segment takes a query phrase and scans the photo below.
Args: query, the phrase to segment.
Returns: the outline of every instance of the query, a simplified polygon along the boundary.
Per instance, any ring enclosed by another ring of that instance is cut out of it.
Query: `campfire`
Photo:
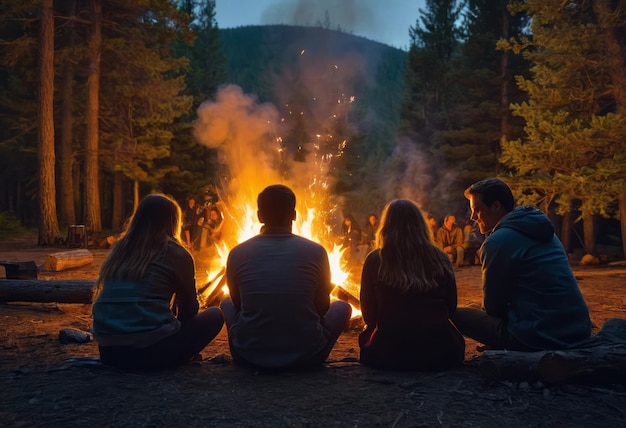
[[[250,238],[260,231],[261,225],[256,218],[256,200],[238,201],[236,197],[231,206],[243,208],[237,211],[244,213],[247,217],[238,217],[235,210],[228,209],[228,204],[224,204],[224,210],[223,214],[225,223],[222,240],[216,244],[216,251],[209,265],[211,270],[207,272],[207,282],[197,290],[205,307],[216,303],[229,293],[226,283],[225,269],[228,253],[233,246]],[[335,286],[331,294],[331,298],[344,300],[351,304],[353,308],[352,319],[358,319],[361,315],[359,308],[359,286],[352,277],[343,255],[344,249],[334,241],[332,234],[329,228],[315,225],[316,209],[307,209],[306,215],[302,215],[298,211],[293,230],[295,234],[305,237],[321,244],[327,249],[331,270],[331,281]],[[307,195],[296,195],[297,200],[307,200]],[[322,230],[317,231],[319,226]]]
[[[261,227],[256,214],[256,199],[259,192],[268,185],[279,183],[289,186],[296,195],[296,219],[293,225],[294,233],[321,244],[328,252],[334,287],[331,297],[348,301],[353,307],[353,317],[360,319],[358,282],[350,272],[335,234],[338,206],[330,198],[329,172],[334,157],[342,156],[347,142],[334,137],[330,131],[338,121],[344,120],[351,105],[355,100],[335,85],[331,79],[311,101],[318,117],[307,117],[309,125],[324,132],[312,133],[314,140],[291,147],[295,142],[286,143],[281,137],[290,131],[284,128],[286,121],[273,104],[261,104],[254,96],[245,94],[236,85],[226,85],[219,90],[215,101],[207,101],[200,106],[194,132],[196,139],[206,146],[217,149],[220,174],[218,194],[223,217],[222,235],[208,269],[206,283],[199,290],[205,305],[213,304],[227,293],[225,269],[228,252],[236,245],[258,234]],[[285,104],[285,114],[302,118],[305,113]],[[337,67],[332,67],[330,75],[341,70]]]

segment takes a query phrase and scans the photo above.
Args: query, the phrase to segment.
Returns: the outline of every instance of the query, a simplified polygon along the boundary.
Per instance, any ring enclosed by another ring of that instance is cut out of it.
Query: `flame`
[[[252,201],[245,201],[239,198],[230,205],[221,202],[220,206],[225,222],[223,239],[215,244],[215,255],[209,265],[211,270],[206,274],[211,284],[202,291],[201,297],[205,302],[218,288],[222,284],[221,291],[228,296],[228,288],[223,277],[229,251],[234,246],[258,234],[262,225],[258,220]],[[343,252],[346,250],[332,240],[330,228],[320,227],[317,223],[317,208],[306,208],[303,215],[297,211],[296,220],[293,225],[293,233],[319,243],[327,249],[331,273],[331,282],[336,285],[330,298],[337,298],[337,288],[341,288],[357,300],[359,293],[359,286],[353,282]],[[353,318],[360,316],[361,312],[354,302],[350,302],[353,308]],[[301,199],[297,194],[296,196],[297,201]]]
[[[204,103],[198,108],[198,119],[194,125],[194,136],[201,144],[218,149],[219,185],[224,194],[220,195],[218,208],[222,211],[223,219],[221,238],[209,266],[208,281],[200,294],[208,299],[211,293],[219,293],[225,284],[223,272],[229,251],[234,246],[258,234],[261,227],[256,214],[256,201],[258,193],[268,185],[282,183],[290,187],[296,196],[296,220],[293,225],[293,233],[321,244],[327,251],[331,268],[332,282],[336,285],[333,295],[341,294],[338,289],[346,290],[353,302],[358,306],[359,286],[351,282],[351,275],[327,220],[333,218],[336,207],[329,200],[331,162],[343,154],[347,141],[332,135],[337,119],[345,117],[354,97],[347,97],[342,87],[344,80],[338,73],[345,68],[334,66],[331,73],[314,74],[322,77],[321,87],[324,91],[313,98],[312,109],[304,111],[300,104],[284,104],[285,113],[293,117],[305,117],[321,129],[311,141],[297,142],[295,154],[287,150],[288,145],[280,136],[285,119],[272,104],[258,102],[256,96],[244,94],[240,87],[226,84],[218,92],[215,99]],[[316,68],[324,65],[314,64]]]

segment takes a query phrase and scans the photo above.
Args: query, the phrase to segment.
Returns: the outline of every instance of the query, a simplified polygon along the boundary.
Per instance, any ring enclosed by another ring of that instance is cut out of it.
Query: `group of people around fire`
[[[490,348],[529,351],[563,349],[584,343],[592,336],[589,311],[570,266],[568,257],[545,213],[531,206],[517,207],[508,184],[493,177],[474,184],[464,191],[471,210],[471,222],[461,229],[453,216],[446,216],[440,228],[410,199],[397,199],[387,203],[380,217],[371,213],[362,231],[351,217],[344,220],[344,245],[359,255],[359,246],[366,246],[361,278],[360,304],[365,327],[358,339],[361,364],[383,369],[426,370],[442,369],[460,365],[464,358],[466,336]],[[160,368],[181,365],[198,355],[226,325],[231,355],[235,364],[266,370],[299,369],[322,365],[351,318],[352,306],[341,300],[331,300],[332,287],[328,254],[321,245],[291,232],[297,201],[292,189],[277,183],[260,191],[257,200],[260,233],[234,247],[229,253],[225,273],[229,294],[218,306],[200,310],[196,288],[194,259],[189,249],[193,239],[189,221],[176,201],[163,194],[151,194],[143,199],[120,240],[114,244],[97,278],[92,310],[94,334],[97,340],[102,363],[130,369]],[[477,260],[482,268],[483,303],[479,307],[458,305],[454,267]],[[187,208],[196,211],[191,200]]]

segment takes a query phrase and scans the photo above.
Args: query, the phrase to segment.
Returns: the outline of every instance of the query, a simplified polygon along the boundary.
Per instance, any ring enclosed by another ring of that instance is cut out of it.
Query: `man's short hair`
[[[465,190],[464,194],[467,199],[472,195],[478,194],[482,196],[482,201],[488,208],[497,200],[507,212],[512,211],[515,205],[515,200],[509,186],[503,181],[497,178],[488,178],[473,184]]]
[[[259,212],[263,219],[265,225],[279,225],[289,223],[293,220],[293,214],[295,210],[295,206],[296,200],[295,195],[289,187],[283,185],[278,184],[268,186],[258,195],[257,202]]]

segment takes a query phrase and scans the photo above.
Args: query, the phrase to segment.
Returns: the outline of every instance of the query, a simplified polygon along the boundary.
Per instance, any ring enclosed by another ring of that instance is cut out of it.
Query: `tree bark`
[[[73,171],[74,160],[73,141],[73,114],[74,106],[73,97],[74,71],[73,60],[70,56],[63,65],[62,102],[62,118],[60,152],[60,175],[61,193],[60,197],[61,209],[61,217],[65,226],[76,224]],[[70,19],[66,28],[66,48],[72,50],[75,45],[75,37],[74,24],[72,19],[75,14],[75,0],[70,0],[68,6],[68,15]]]
[[[113,199],[112,222],[112,226],[113,230],[120,230],[123,224],[123,175],[121,171],[113,171]]]
[[[47,303],[51,302],[66,303],[81,303],[86,304],[91,303],[94,284],[94,281],[82,280],[10,280],[0,280],[0,302],[38,302]]]
[[[98,232],[102,231],[100,210],[99,167],[98,161],[99,139],[99,103],[100,69],[102,42],[102,7],[101,0],[91,0],[91,9],[92,19],[90,44],[91,58],[87,87],[86,137],[85,152],[85,210],[87,227],[93,232]]]
[[[53,0],[44,0],[41,9],[41,20],[39,66],[39,74],[40,80],[38,98],[39,104],[38,109],[39,181],[39,208],[40,212],[38,241],[39,245],[53,245],[61,240],[58,223],[56,208],[55,165],[54,128],[53,106],[54,94],[54,27]]]
[[[588,254],[595,255],[596,246],[595,243],[595,215],[587,213],[583,213],[583,236],[585,251]]]
[[[573,222],[572,219],[571,204],[571,200],[568,204],[570,208],[567,212],[565,212],[563,216],[561,228],[560,239],[567,253],[571,253],[572,249],[572,245],[571,238]]]
[[[483,353],[479,366],[480,373],[486,380],[505,380],[534,382],[538,380],[550,384],[573,382],[605,384],[617,383],[626,381],[626,320],[615,318],[608,320],[597,334],[584,344],[568,350],[527,352],[500,350],[490,350]]]
[[[618,200],[619,206],[619,216],[620,224],[622,232],[622,250],[624,259],[626,259],[626,191],[620,195]]]
[[[47,256],[44,262],[44,266],[46,270],[55,271],[55,272],[87,265],[93,262],[93,254],[88,250],[84,249],[75,250],[55,253]]]

